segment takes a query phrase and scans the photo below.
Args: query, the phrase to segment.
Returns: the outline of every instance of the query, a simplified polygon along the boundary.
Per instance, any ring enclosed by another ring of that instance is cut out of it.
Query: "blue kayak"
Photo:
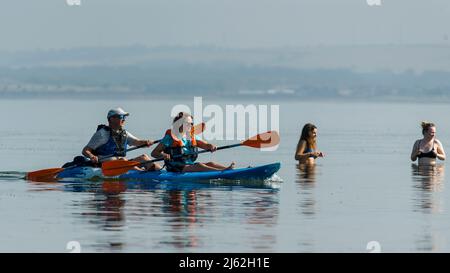
[[[263,180],[271,177],[280,169],[281,163],[273,163],[271,164],[254,167],[243,168],[221,171],[199,172],[188,172],[182,173],[168,172],[164,170],[160,171],[144,172],[143,171],[131,170],[124,174],[116,177],[104,177],[100,168],[84,167],[69,168],[58,174],[57,179],[94,179],[98,178],[121,179],[141,180],[160,181],[182,181],[205,180],[219,179],[236,180]]]

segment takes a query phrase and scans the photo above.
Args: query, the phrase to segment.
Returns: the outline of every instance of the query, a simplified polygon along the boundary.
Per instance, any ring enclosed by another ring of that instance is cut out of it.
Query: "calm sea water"
[[[267,185],[210,184],[192,183],[180,185],[169,184],[113,182],[75,184],[47,183],[33,183],[17,178],[20,174],[3,172],[0,179],[0,252],[67,252],[67,242],[79,241],[82,252],[367,252],[367,243],[377,240],[383,252],[450,251],[450,235],[449,192],[446,188],[445,164],[433,170],[416,170],[409,160],[410,149],[415,139],[420,137],[419,122],[424,119],[434,121],[438,126],[438,137],[446,148],[450,140],[450,108],[445,104],[383,103],[368,103],[294,102],[266,100],[240,103],[279,104],[281,144],[276,152],[262,152],[243,147],[201,156],[201,160],[212,160],[227,163],[233,160],[240,166],[255,165],[278,161],[283,165],[278,175],[284,182]],[[120,106],[132,113],[127,122],[127,129],[138,137],[159,139],[170,122],[169,115],[173,105],[183,103],[192,106],[192,101],[148,100],[150,99],[117,101],[57,100],[0,100],[0,109],[3,119],[0,129],[0,171],[20,172],[60,166],[79,153],[99,124],[105,121],[105,113],[109,108]],[[299,168],[293,158],[301,127],[305,122],[314,122],[319,128],[319,147],[326,155],[314,168]],[[203,104],[213,103],[223,106],[237,102],[208,99]],[[131,153],[137,155],[151,150],[142,150]],[[226,142],[215,141],[219,146]]]

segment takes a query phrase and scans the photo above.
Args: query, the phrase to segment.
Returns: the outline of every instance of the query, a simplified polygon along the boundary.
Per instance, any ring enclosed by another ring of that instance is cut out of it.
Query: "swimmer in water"
[[[434,123],[428,122],[421,122],[423,138],[415,141],[412,151],[411,156],[411,160],[415,162],[418,158],[418,165],[435,165],[437,160],[438,159],[443,160],[447,159],[445,153],[442,143],[436,138],[436,127]]]
[[[299,142],[298,142],[295,156],[295,160],[298,160],[300,164],[314,164],[316,158],[325,157],[323,153],[317,150],[317,144],[316,140],[317,136],[317,127],[310,123],[304,125]]]

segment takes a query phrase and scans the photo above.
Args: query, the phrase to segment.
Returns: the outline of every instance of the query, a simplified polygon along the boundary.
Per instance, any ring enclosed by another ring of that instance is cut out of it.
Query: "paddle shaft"
[[[125,152],[131,152],[131,151],[139,149],[148,146],[145,144],[141,145],[125,150],[127,151]],[[101,160],[112,157],[117,156],[113,154],[110,155],[104,156],[99,157],[99,160]],[[155,143],[153,144],[156,144],[160,142],[161,142],[161,140],[157,140],[153,142]]]
[[[144,144],[145,145],[140,145],[126,150],[126,152],[130,152],[134,150],[136,150],[148,146]],[[113,154],[110,155],[104,156],[99,157],[99,160],[102,160],[108,158],[116,156]],[[199,133],[203,132],[204,127],[204,123],[202,123],[198,125],[201,125],[202,126],[201,129],[197,129],[199,130]],[[162,139],[161,139],[154,141],[153,145],[154,144],[156,144],[162,141]],[[197,128],[199,126],[197,125],[196,125]]]
[[[239,144],[235,144],[223,146],[217,147],[217,150],[221,150],[231,148],[242,146],[242,143],[237,143]],[[212,152],[209,150],[203,150],[198,152],[190,154],[186,154],[174,156],[174,158],[177,158],[182,157],[188,155],[199,154],[203,153]],[[162,158],[157,158],[159,159],[155,159],[151,162],[161,161],[165,159]],[[144,163],[145,165],[145,162]]]
[[[227,149],[228,148],[232,148],[244,145],[241,143],[237,143],[239,144],[234,144],[223,146],[218,147],[217,150]],[[197,153],[202,153],[209,152],[209,150],[204,150]]]
[[[157,162],[162,161],[165,159],[163,158],[157,158],[152,160],[141,162],[140,163],[135,165],[136,166],[144,165],[145,164]],[[218,147],[217,150],[221,150],[240,146],[244,145],[241,143],[237,143],[239,144],[235,144],[223,146]],[[198,154],[204,153],[211,152],[210,150],[203,150],[198,152],[190,154],[186,154],[174,156],[174,158],[177,158],[182,157],[187,155]]]

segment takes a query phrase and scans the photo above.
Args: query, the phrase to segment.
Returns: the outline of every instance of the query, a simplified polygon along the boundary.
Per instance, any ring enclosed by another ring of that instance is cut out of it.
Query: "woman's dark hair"
[[[191,117],[193,120],[193,116],[191,114],[184,112],[179,112],[177,116],[176,115],[174,119],[173,120],[173,124],[174,126],[176,122],[183,118]],[[181,124],[181,125],[178,129],[179,132],[181,133],[183,130],[183,124]]]
[[[316,139],[311,138],[309,135],[309,133],[313,131],[314,129],[318,129],[317,128],[314,124],[308,123],[306,124],[305,124],[302,130],[300,141],[302,140],[306,141],[306,142],[310,148],[315,149],[316,147]]]
[[[177,122],[179,120],[184,117],[189,117],[193,118],[194,117],[190,114],[185,112],[179,112],[177,116],[175,116],[174,120],[173,118],[173,123]]]
[[[422,134],[425,134],[430,128],[435,127],[436,127],[434,123],[425,121],[424,120],[421,124],[422,130]]]

